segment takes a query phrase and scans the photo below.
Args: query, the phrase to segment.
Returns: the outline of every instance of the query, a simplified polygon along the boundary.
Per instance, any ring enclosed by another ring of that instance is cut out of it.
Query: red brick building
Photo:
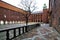
[[[25,15],[27,12],[21,9],[11,5],[1,1],[0,4],[0,22],[1,20],[5,22],[6,21],[10,22],[11,20],[11,22],[15,21],[19,22],[17,21],[26,21]],[[48,14],[48,9],[46,8],[45,10],[43,7],[43,12],[32,14],[28,17],[28,21],[31,22],[42,22],[46,23],[49,22],[48,16],[49,12]]]
[[[48,9],[43,9],[43,12],[32,14],[30,15],[29,20],[33,22],[41,22],[48,23],[49,21],[49,17],[48,19],[49,16]]]
[[[32,22],[41,22],[42,18],[41,20],[42,16],[41,17],[42,13],[34,13],[36,14],[31,14],[29,17],[29,21]]]
[[[49,17],[48,19],[49,15],[48,11],[49,11],[47,8],[46,4],[44,4],[43,8],[43,12],[39,12],[38,14],[38,12],[34,14],[31,14],[29,18],[30,21],[35,22],[41,22],[48,23],[49,21]]]
[[[10,21],[14,22],[12,21],[18,21],[16,22],[20,21],[24,21],[25,20],[24,16],[27,12],[21,9],[11,5],[6,3],[2,1],[0,1],[0,21],[4,21],[4,22],[6,21],[10,22]],[[22,20],[22,18],[23,18],[23,19]]]

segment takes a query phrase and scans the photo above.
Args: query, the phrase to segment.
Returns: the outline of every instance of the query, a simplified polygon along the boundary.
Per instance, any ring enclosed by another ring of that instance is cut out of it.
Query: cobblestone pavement
[[[60,36],[56,30],[54,28],[43,25],[43,26],[36,28],[27,33],[24,34],[14,39],[15,40],[60,40]]]

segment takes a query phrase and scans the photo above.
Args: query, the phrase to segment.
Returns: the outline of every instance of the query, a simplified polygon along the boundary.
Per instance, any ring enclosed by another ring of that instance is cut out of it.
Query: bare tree
[[[34,12],[37,7],[36,6],[36,2],[33,0],[21,0],[20,6],[24,9],[22,10],[24,10],[28,12],[25,16],[26,20],[26,26],[28,23],[28,17],[32,14],[30,13]]]

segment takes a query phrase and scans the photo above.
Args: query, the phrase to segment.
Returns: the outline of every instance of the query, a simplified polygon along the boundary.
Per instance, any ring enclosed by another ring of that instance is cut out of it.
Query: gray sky
[[[48,9],[49,7],[49,0],[35,0],[37,5],[37,8],[39,8],[35,11],[42,11],[44,3],[46,3]],[[19,4],[21,0],[1,0],[6,2],[17,7],[20,7]]]

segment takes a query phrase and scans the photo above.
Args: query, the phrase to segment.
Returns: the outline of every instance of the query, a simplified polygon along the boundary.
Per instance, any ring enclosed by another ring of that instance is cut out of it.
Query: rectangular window
[[[52,8],[53,7],[56,6],[56,0],[52,0],[51,3]]]
[[[56,0],[54,0],[54,6],[56,6]]]
[[[59,26],[60,24],[60,17],[59,19]]]

